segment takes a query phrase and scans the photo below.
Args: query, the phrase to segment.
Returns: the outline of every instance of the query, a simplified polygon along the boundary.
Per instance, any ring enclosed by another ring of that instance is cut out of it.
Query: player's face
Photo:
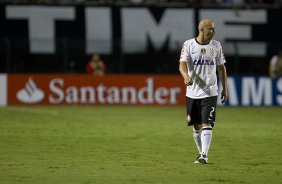
[[[213,37],[215,33],[215,28],[214,23],[210,23],[212,24],[208,24],[204,29],[204,36],[207,40],[211,40]]]

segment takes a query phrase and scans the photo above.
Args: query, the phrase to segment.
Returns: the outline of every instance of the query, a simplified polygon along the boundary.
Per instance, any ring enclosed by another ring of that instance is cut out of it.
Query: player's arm
[[[223,89],[221,93],[221,100],[223,104],[226,100],[227,101],[228,96],[227,85],[227,74],[226,69],[224,64],[220,64],[222,65],[218,65],[217,67],[220,81],[222,85],[222,89]]]
[[[185,85],[191,85],[193,84],[193,80],[191,78],[188,74],[187,63],[184,61],[180,61],[179,64],[179,70],[184,80]]]

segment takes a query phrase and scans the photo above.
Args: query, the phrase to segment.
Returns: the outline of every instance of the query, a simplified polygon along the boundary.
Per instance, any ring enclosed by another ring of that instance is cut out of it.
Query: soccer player
[[[188,126],[193,125],[193,134],[194,140],[198,149],[199,153],[194,163],[201,163],[205,164],[208,163],[208,153],[212,138],[212,128],[214,127],[216,111],[216,106],[218,93],[217,76],[216,70],[218,71],[219,77],[222,85],[221,100],[223,104],[226,101],[228,96],[227,91],[227,75],[224,63],[226,62],[220,42],[213,39],[215,32],[215,26],[212,20],[208,19],[204,19],[199,22],[198,29],[199,33],[197,37],[185,41],[182,48],[179,63],[179,70],[184,80],[186,87],[186,98],[187,120]]]
[[[282,76],[282,48],[278,53],[278,54],[273,56],[271,59],[270,63],[269,64],[269,74],[272,79],[274,79],[278,77]]]

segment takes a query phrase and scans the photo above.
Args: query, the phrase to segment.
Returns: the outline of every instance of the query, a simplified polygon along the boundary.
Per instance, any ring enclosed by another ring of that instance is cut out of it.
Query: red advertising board
[[[8,105],[72,105],[76,104],[81,105],[118,104],[130,105],[134,104],[139,105],[174,105],[185,104],[185,88],[181,76],[175,75],[108,75],[100,77],[100,76],[83,75],[63,74],[8,74]]]

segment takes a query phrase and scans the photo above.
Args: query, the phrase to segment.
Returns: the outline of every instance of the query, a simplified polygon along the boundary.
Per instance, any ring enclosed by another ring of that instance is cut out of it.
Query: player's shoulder
[[[212,39],[211,42],[211,44],[217,48],[220,48],[221,46],[220,42],[216,40]]]
[[[188,45],[186,46],[195,44],[194,41],[195,43],[195,38],[193,38],[186,40],[184,43],[184,45]]]

